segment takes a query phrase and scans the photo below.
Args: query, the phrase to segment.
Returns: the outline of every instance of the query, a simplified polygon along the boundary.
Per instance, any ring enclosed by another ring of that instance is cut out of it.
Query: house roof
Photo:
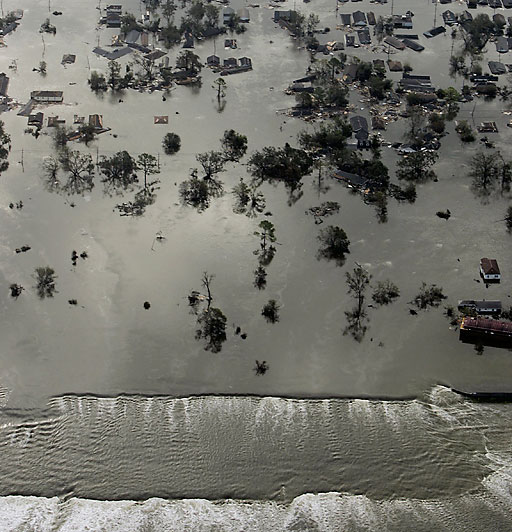
[[[498,275],[501,273],[500,272],[496,259],[481,258],[480,265],[484,274],[488,275],[493,274]]]
[[[361,187],[365,187],[368,183],[367,179],[357,174],[353,174],[342,170],[336,170],[333,174],[334,178],[344,181],[354,186]]]
[[[351,117],[349,121],[352,128],[353,132],[357,132],[362,130],[368,132],[368,123],[365,117],[358,115]]]
[[[58,98],[62,98],[64,92],[60,91],[32,91],[31,94],[31,98],[37,98],[37,97],[41,98],[45,98],[49,97],[53,98],[54,97]]]
[[[506,72],[506,68],[504,64],[500,62],[493,61],[489,61],[488,64],[489,69],[491,73],[496,75],[505,74]]]
[[[141,32],[138,32],[140,31],[133,29],[135,30],[131,30],[126,36],[124,40],[127,43],[134,43],[140,38]]]
[[[9,83],[9,77],[6,76],[5,73],[1,73],[0,76],[0,95],[3,96],[7,96],[7,92]]]
[[[405,49],[405,44],[394,36],[387,36],[384,40],[384,42],[395,48],[399,50],[401,50]]]
[[[461,326],[462,330],[463,329],[487,331],[491,332],[502,333],[508,336],[512,334],[512,322],[507,322],[499,320],[495,320],[488,318],[475,318],[467,317],[463,319]]]
[[[498,300],[461,300],[457,303],[459,307],[466,307],[487,308],[502,308],[502,303]]]
[[[365,13],[361,11],[354,11],[352,15],[354,22],[354,24],[361,24],[366,25],[367,22]]]
[[[423,46],[416,42],[412,40],[405,38],[402,41],[404,45],[413,50],[419,52],[424,50],[424,46]]]

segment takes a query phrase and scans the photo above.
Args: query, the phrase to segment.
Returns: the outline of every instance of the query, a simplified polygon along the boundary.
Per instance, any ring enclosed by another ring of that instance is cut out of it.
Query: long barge
[[[480,342],[484,344],[491,345],[495,344],[501,347],[512,347],[512,322],[504,321],[481,317],[463,317],[460,327],[460,340],[472,342]]]

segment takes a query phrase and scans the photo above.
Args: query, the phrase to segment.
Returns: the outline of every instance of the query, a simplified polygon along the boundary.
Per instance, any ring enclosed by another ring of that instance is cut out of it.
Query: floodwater
[[[48,15],[47,1],[29,1],[21,24],[0,54],[0,70],[10,74],[9,96],[25,103],[32,89],[64,90],[64,105],[42,108],[46,116],[58,115],[71,124],[74,115],[102,114],[105,126],[112,128],[87,148],[94,158],[121,150],[159,154],[161,183],[156,202],[141,218],[120,217],[114,206],[132,196],[105,197],[99,178],[93,191],[82,196],[66,196],[46,191],[41,169],[42,158],[53,153],[50,137],[25,135],[26,119],[11,111],[1,116],[13,140],[9,170],[0,177],[0,354],[0,446],[1,530],[197,530],[510,530],[510,405],[474,403],[460,398],[448,388],[511,391],[512,358],[510,351],[490,348],[478,357],[471,345],[462,344],[439,308],[411,316],[408,304],[424,281],[442,286],[449,305],[466,298],[500,299],[509,307],[512,285],[508,272],[512,251],[502,219],[510,199],[494,194],[486,204],[472,194],[466,174],[468,161],[477,148],[461,146],[450,124],[436,169],[440,180],[419,186],[416,204],[389,203],[389,222],[380,225],[372,208],[333,180],[325,194],[318,194],[313,177],[304,179],[303,196],[291,207],[283,186],[262,185],[279,244],[263,292],[253,287],[258,221],[233,212],[231,189],[246,172],[244,165],[232,165],[221,176],[227,193],[202,213],[180,204],[178,186],[196,165],[194,154],[218,148],[224,130],[232,128],[249,136],[249,152],[267,145],[293,144],[306,124],[276,112],[294,104],[282,91],[308,67],[308,55],[271,21],[272,11],[264,5],[252,10],[248,32],[237,37],[241,50],[223,51],[221,38],[214,47],[219,56],[252,57],[254,71],[227,77],[226,109],[219,113],[212,83],[216,75],[204,69],[201,90],[178,86],[162,101],[162,92],[96,96],[86,86],[89,69],[105,70],[107,61],[91,53],[95,45],[107,46],[115,30],[96,30],[97,6],[77,0],[50,6],[64,13],[52,19],[58,35],[39,35],[38,27]],[[392,306],[370,310],[369,330],[361,344],[342,334],[351,301],[346,293],[345,274],[357,262],[367,267],[374,281],[390,279],[400,287],[401,297]],[[195,339],[196,319],[188,306],[187,293],[199,288],[203,271],[214,274],[213,301],[228,317],[228,338],[219,354],[211,354]],[[410,63],[418,74],[431,74],[437,86],[462,85],[446,74],[452,41],[449,35],[419,41],[428,47],[421,54],[408,50],[393,56]],[[341,225],[349,235],[351,251],[343,268],[316,258],[318,230],[328,224]],[[512,130],[506,128],[505,102],[463,105],[459,118],[496,121],[501,131],[496,144],[506,155]],[[58,292],[53,299],[39,300],[33,288],[33,268],[48,265],[56,269]],[[416,34],[432,27],[434,5],[423,0],[414,4],[396,0],[395,13],[413,10]],[[503,273],[502,283],[488,287],[476,282],[480,257],[496,257]],[[321,26],[334,27],[335,3],[317,0],[297,7],[321,16]],[[341,210],[318,227],[306,210],[327,200],[340,202]],[[183,149],[173,157],[163,155],[160,141],[169,130],[181,135]],[[281,302],[281,321],[270,326],[259,313],[271,297]],[[389,13],[390,5],[376,6],[366,1],[341,5],[341,12],[360,10]],[[401,140],[404,122],[397,122],[384,135],[388,141]],[[195,51],[203,60],[214,51],[213,41],[197,44]],[[271,370],[258,378],[252,370],[256,359],[267,361]],[[355,109],[368,116],[367,104],[353,91],[350,98]],[[26,288],[17,301],[9,296],[8,285],[15,282]],[[350,52],[366,59],[387,57],[361,48]],[[71,251],[87,251],[89,259],[71,265]],[[76,64],[64,67],[59,63],[64,53],[77,54]],[[392,169],[397,160],[393,150],[384,147],[384,160]],[[46,78],[31,70],[44,59],[49,67]],[[153,115],[169,115],[169,125],[153,125]],[[437,218],[434,212],[449,208],[453,216],[447,221]],[[139,13],[139,2],[124,2],[124,8]],[[20,7],[15,0],[4,0],[4,11]],[[9,209],[9,203],[22,200],[23,210]],[[245,340],[234,334],[236,325],[248,334]],[[24,244],[33,248],[25,254],[13,251]],[[458,13],[465,7],[457,2],[449,7]],[[497,60],[492,43],[488,58]],[[17,72],[7,68],[16,58]],[[179,49],[170,52],[171,64]],[[166,239],[154,241],[159,231]]]

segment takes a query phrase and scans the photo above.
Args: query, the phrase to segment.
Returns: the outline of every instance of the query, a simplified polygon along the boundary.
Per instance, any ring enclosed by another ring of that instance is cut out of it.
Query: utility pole
[[[158,151],[157,158],[157,165],[159,172],[160,170],[160,155]]]
[[[24,151],[22,147],[21,154],[21,162],[22,170],[24,173]]]
[[[435,0],[434,3],[435,7],[434,14],[434,21],[433,26],[435,29],[436,25],[437,11],[437,0]]]

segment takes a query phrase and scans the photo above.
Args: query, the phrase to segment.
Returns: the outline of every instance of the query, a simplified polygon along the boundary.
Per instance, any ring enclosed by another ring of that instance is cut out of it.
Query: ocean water
[[[0,424],[1,531],[228,531],[447,530],[510,530],[512,523],[510,509],[512,501],[512,414],[508,404],[474,402],[442,386],[436,386],[422,398],[404,401],[350,399],[301,400],[266,397],[203,396],[182,398],[127,396],[109,398],[71,395],[53,398],[44,412],[3,411]]]

